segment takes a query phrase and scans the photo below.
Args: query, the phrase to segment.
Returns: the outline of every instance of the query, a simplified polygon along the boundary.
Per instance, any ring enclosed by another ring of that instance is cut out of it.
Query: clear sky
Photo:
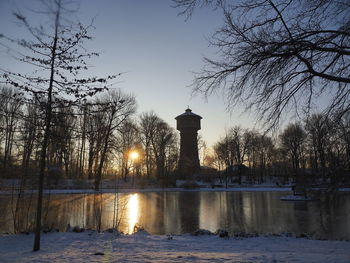
[[[221,12],[208,9],[198,9],[192,18],[186,21],[184,16],[178,16],[179,10],[172,7],[173,3],[169,0],[80,0],[80,8],[77,16],[83,22],[87,22],[95,16],[94,24],[96,28],[92,33],[94,39],[89,45],[92,51],[101,52],[100,58],[93,61],[93,66],[90,70],[92,75],[104,76],[121,72],[127,72],[118,81],[115,87],[121,88],[124,92],[135,94],[138,104],[138,113],[145,111],[153,110],[162,118],[173,127],[176,128],[175,117],[184,112],[188,105],[197,114],[202,116],[202,129],[200,133],[209,146],[213,145],[218,139],[224,135],[226,129],[235,125],[240,125],[245,128],[251,128],[255,125],[253,119],[247,114],[242,114],[241,108],[231,112],[226,112],[225,98],[220,94],[212,96],[206,101],[201,95],[191,96],[191,90],[189,86],[193,79],[193,72],[200,70],[203,65],[203,56],[215,57],[215,50],[209,46],[207,39],[222,22]],[[19,31],[11,12],[17,8],[24,10],[35,7],[37,0],[0,0],[0,32],[14,36]],[[14,71],[18,65],[14,62],[0,48],[0,66]],[[40,15],[36,15],[30,19],[36,19]]]

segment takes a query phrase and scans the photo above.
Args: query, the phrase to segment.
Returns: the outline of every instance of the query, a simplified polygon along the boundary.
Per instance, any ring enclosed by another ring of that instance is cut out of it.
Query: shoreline
[[[112,193],[136,193],[159,192],[287,192],[291,191],[291,187],[277,187],[255,186],[253,187],[238,187],[222,188],[218,187],[214,188],[196,188],[192,189],[178,188],[161,188],[157,187],[147,188],[121,188],[117,189],[105,188],[98,191],[91,189],[44,189],[43,194],[88,194],[101,193],[105,194]],[[0,195],[11,195],[12,193],[17,194],[19,191],[5,190],[0,190]],[[25,190],[23,194],[28,194],[37,193],[37,189],[33,190]]]
[[[262,186],[240,186],[242,187],[218,188],[196,188],[192,189],[176,188],[125,188],[115,189],[107,188],[96,191],[92,189],[45,189],[43,194],[88,194],[101,193],[105,194],[112,193],[135,193],[158,192],[290,192],[292,191],[291,187],[284,187]],[[0,195],[8,195],[17,194],[17,191],[7,190],[0,190]],[[33,194],[37,193],[37,190],[25,190],[23,194]],[[341,188],[337,190],[340,192],[350,192],[350,188]]]

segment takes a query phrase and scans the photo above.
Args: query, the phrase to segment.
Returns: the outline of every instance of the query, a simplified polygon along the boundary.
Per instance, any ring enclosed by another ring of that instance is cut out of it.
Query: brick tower
[[[192,113],[192,110],[188,108],[184,113],[180,115],[175,118],[177,122],[177,128],[180,132],[180,156],[179,161],[178,168],[181,174],[187,178],[190,178],[194,173],[200,169],[200,164],[198,154],[197,131],[201,129],[200,122],[202,117],[196,114]]]

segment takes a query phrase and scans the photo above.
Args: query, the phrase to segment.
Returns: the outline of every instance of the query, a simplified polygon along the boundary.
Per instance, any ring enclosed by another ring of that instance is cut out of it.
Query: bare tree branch
[[[220,90],[226,95],[230,109],[238,105],[243,105],[248,110],[253,110],[257,112],[257,120],[263,121],[267,128],[276,127],[285,113],[290,110],[309,112],[317,105],[319,98],[326,94],[329,102],[326,108],[317,109],[330,113],[349,111],[350,57],[350,5],[345,1],[317,0],[313,1],[279,0],[202,1],[175,0],[176,6],[181,9],[180,14],[192,15],[194,9],[200,6],[220,6],[223,12],[224,24],[212,36],[210,43],[217,48],[219,57],[215,59],[205,58],[205,66],[196,74],[193,84],[193,91],[208,96],[215,91]]]

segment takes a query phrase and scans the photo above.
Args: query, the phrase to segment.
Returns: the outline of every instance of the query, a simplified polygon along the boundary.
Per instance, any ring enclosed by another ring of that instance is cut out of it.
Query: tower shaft
[[[179,161],[178,168],[181,174],[186,178],[190,178],[194,173],[200,169],[200,165],[198,153],[197,131],[200,130],[200,121],[202,117],[193,113],[190,109],[187,109],[186,112],[176,117],[177,123],[177,128],[180,132],[180,156]]]

